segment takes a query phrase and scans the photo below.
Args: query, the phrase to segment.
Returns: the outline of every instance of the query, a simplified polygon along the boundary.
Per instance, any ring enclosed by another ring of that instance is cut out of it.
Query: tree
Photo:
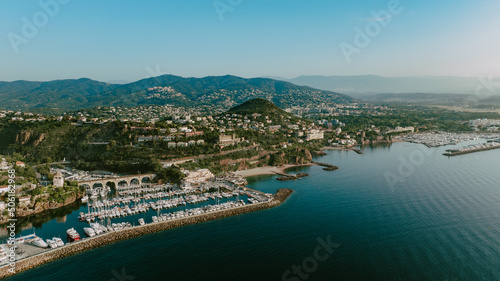
[[[165,169],[161,169],[161,170],[157,172],[157,177],[158,175],[159,179],[164,179],[175,184],[180,185],[181,181],[185,177],[184,173],[182,173],[178,167],[173,166]]]

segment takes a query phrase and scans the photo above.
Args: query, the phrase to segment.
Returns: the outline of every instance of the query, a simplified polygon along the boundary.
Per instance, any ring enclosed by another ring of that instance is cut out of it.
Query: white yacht
[[[57,237],[53,237],[52,240],[53,241],[57,244],[58,247],[60,247],[64,246],[64,243],[62,239]]]
[[[57,248],[58,245],[57,244],[54,240],[48,239],[47,238],[46,242],[52,249]]]
[[[30,243],[34,246],[36,246],[42,248],[47,248],[48,246],[48,244],[39,237],[35,237]]]
[[[103,233],[103,230],[101,228],[99,223],[90,223],[91,228],[93,229],[96,235],[99,235]]]
[[[85,234],[90,237],[94,237],[96,234],[93,228],[88,227],[84,227],[83,229]]]
[[[68,241],[71,242],[73,242],[81,240],[81,238],[74,228],[71,228],[66,231],[68,237]]]
[[[4,248],[0,246],[0,263],[1,263],[8,258],[7,253]]]
[[[145,223],[143,218],[139,218],[139,220],[138,220],[140,225],[144,225]]]

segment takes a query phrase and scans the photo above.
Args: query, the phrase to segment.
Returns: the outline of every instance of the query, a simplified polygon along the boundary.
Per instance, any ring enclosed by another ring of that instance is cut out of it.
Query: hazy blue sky
[[[184,76],[199,76],[234,74],[245,77],[268,76],[294,77],[301,75],[352,75],[373,74],[387,76],[438,75],[469,76],[500,76],[500,1],[496,0],[372,1],[340,0],[203,0],[175,1],[169,0],[147,1],[113,0],[100,1],[90,0],[44,0],[38,1],[0,0],[0,81],[25,80],[47,80],[86,77],[102,81],[117,80],[134,81],[145,77],[168,73]],[[368,31],[368,41],[361,35],[356,30]],[[373,14],[382,10],[388,13]]]

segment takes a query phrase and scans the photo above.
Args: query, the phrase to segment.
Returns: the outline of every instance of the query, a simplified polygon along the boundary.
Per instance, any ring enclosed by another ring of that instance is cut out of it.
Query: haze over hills
[[[491,83],[488,83],[489,78],[463,77],[444,76],[434,77],[430,76],[420,77],[384,77],[373,75],[362,75],[360,76],[300,76],[292,79],[278,78],[273,78],[293,83],[297,85],[304,85],[319,89],[344,93],[356,97],[360,97],[377,94],[400,93],[435,93],[439,94],[443,93],[452,94],[475,94],[477,87],[484,87],[483,91],[491,89]],[[500,87],[496,87],[490,94],[495,95],[500,95]]]
[[[16,81],[12,82],[0,82],[0,103],[2,108],[14,110],[45,109],[71,110],[101,106],[122,106],[157,105],[196,106],[204,105],[217,107],[224,110],[251,99],[258,98],[266,99],[283,108],[295,105],[300,105],[328,103],[347,103],[355,101],[352,97],[329,91],[315,89],[305,86],[298,86],[288,82],[264,78],[254,78],[248,79],[229,75],[223,76],[212,76],[201,78],[187,78],[171,75],[163,75],[156,77],[148,78],[124,85],[105,83],[84,78],[83,79],[59,80],[47,82]]]

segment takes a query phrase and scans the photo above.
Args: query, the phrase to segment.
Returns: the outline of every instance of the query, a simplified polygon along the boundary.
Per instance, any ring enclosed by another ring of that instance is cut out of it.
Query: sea
[[[112,281],[133,280],[292,280],[439,280],[444,281],[467,280],[500,280],[500,149],[451,157],[443,156],[444,151],[475,142],[471,141],[454,146],[431,148],[418,144],[401,142],[390,145],[361,147],[362,155],[352,151],[328,150],[326,156],[316,157],[316,161],[332,164],[340,168],[335,171],[324,171],[321,166],[300,167],[286,170],[290,173],[304,172],[310,175],[300,180],[281,182],[276,180],[276,176],[258,176],[249,178],[249,187],[266,192],[274,192],[280,188],[289,188],[295,191],[285,203],[275,208],[170,230],[120,242],[56,261],[16,275],[5,280],[51,280],[108,280]],[[34,233],[44,238],[63,235],[68,226],[85,224],[77,220],[78,212],[85,209],[85,205],[76,205],[26,222],[20,235]]]

